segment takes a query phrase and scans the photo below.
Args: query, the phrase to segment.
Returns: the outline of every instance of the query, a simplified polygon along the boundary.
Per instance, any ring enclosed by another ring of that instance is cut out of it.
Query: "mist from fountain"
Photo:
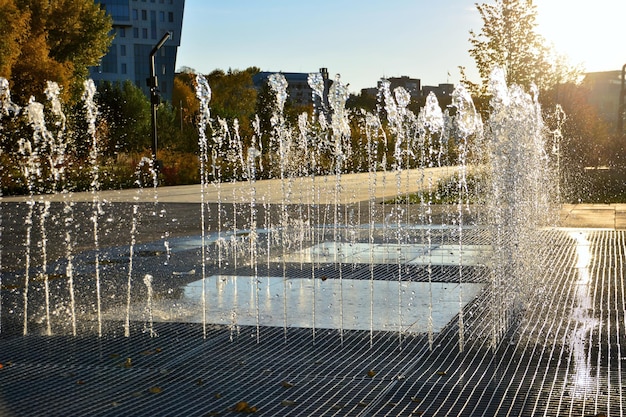
[[[490,311],[492,348],[506,334],[533,295],[537,265],[521,250],[531,245],[538,230],[552,222],[553,173],[536,93],[529,95],[516,86],[506,86],[502,72],[494,72],[491,85],[493,111],[484,126],[468,92],[460,85],[452,92],[452,106],[442,111],[434,94],[427,97],[425,107],[416,115],[409,109],[410,95],[403,87],[392,91],[389,82],[381,82],[379,113],[347,111],[348,88],[337,77],[330,88],[326,107],[323,80],[317,72],[308,76],[317,107],[313,115],[303,113],[292,126],[286,118],[287,82],[280,73],[268,78],[276,103],[272,111],[271,132],[263,132],[258,117],[253,123],[254,138],[241,138],[238,121],[212,120],[210,113],[211,90],[206,79],[198,74],[196,94],[200,102],[199,124],[200,194],[199,222],[201,270],[198,307],[204,338],[210,323],[227,323],[235,333],[250,315],[258,343],[261,327],[268,324],[270,304],[281,303],[281,319],[269,322],[283,328],[285,344],[294,321],[310,328],[314,343],[321,323],[333,322],[342,342],[344,330],[365,327],[370,333],[370,346],[377,330],[396,331],[400,347],[404,335],[422,328],[431,349],[438,327],[434,324],[436,267],[456,263],[458,346],[463,351],[467,336],[466,307],[476,297],[474,284],[465,280],[475,264],[490,269],[486,290]],[[48,133],[42,105],[33,101],[26,110],[33,128],[33,138],[20,138],[24,177],[28,182],[27,211],[25,223],[22,307],[3,310],[23,314],[23,333],[27,335],[33,318],[29,314],[31,278],[36,267],[44,284],[46,334],[52,334],[64,328],[51,316],[47,248],[50,205],[36,188],[42,174],[41,143]],[[73,230],[77,230],[76,210],[69,196],[64,202],[65,275],[70,299],[70,332],[77,335],[77,321],[86,320],[95,312],[98,335],[103,335],[103,322],[122,306],[111,303],[101,283],[103,274],[100,220],[108,208],[101,198],[98,161],[97,108],[94,103],[95,86],[88,81],[84,97],[91,148],[91,222],[94,290],[93,305],[76,302],[76,257]],[[144,328],[153,335],[153,321],[160,316],[156,271],[136,269],[135,260],[141,221],[141,205],[135,197],[129,234],[119,237],[128,242],[123,323],[124,334],[129,337],[137,308],[133,282],[140,273],[149,298],[140,308],[150,321]],[[362,201],[343,187],[350,173],[348,160],[361,151],[367,164],[368,196]],[[63,166],[65,126],[57,91],[50,87],[50,104],[57,135],[49,136],[54,146],[49,165]],[[281,199],[274,203],[258,195],[259,175],[276,168]],[[378,265],[385,265],[396,285],[382,302],[394,312],[380,325],[381,293]],[[440,205],[436,198],[441,192],[440,176],[443,169],[454,174],[455,204]],[[491,251],[477,260],[464,254],[476,250],[466,234],[479,230]],[[294,310],[296,286],[309,294],[308,320],[301,320]],[[212,302],[232,283],[234,305],[214,315]],[[225,196],[221,158],[242,181]],[[160,236],[168,256],[161,267],[174,263],[178,252],[167,231]],[[230,275],[211,275],[208,269],[235,274],[242,268],[252,270],[250,285]],[[366,263],[368,274],[365,286],[345,275]],[[490,197],[483,200],[470,189],[469,176],[486,176],[479,192]],[[424,270],[427,291],[417,290],[411,272]],[[290,274],[295,264],[300,271],[310,271],[308,277],[296,283]],[[420,187],[416,204],[410,203],[409,184],[414,180]],[[156,170],[148,158],[140,163],[147,166],[156,189]],[[205,199],[210,187],[218,192],[215,207]],[[355,312],[351,305],[356,290],[363,308]],[[250,293],[248,311],[239,302],[238,295]],[[153,215],[163,216],[155,190]],[[63,182],[63,170],[51,170],[54,181]],[[32,249],[41,246],[39,265],[33,258]],[[425,299],[426,313],[417,317],[418,305]],[[336,275],[331,288],[326,284],[328,271]],[[274,265],[280,265],[281,277],[270,275]],[[279,278],[282,290],[274,294],[273,283]],[[269,149],[263,149],[262,135],[269,136]],[[272,166],[265,166],[263,155],[270,155]],[[167,284],[169,292],[179,285],[173,280]],[[32,242],[35,227],[42,240]],[[217,152],[226,145],[230,151],[226,156]],[[259,272],[261,265],[268,271],[264,278]],[[145,186],[139,178],[138,196]],[[146,170],[138,166],[138,179]],[[183,314],[171,320],[185,320]]]

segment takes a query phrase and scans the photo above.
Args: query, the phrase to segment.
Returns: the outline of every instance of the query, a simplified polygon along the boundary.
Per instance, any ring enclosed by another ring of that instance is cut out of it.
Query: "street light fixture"
[[[158,88],[158,80],[155,67],[155,57],[157,52],[167,40],[171,38],[172,34],[171,32],[166,32],[159,42],[154,46],[150,53],[150,76],[147,80],[147,84],[150,89],[150,98],[152,114],[151,120],[152,130],[152,152],[153,168],[157,173],[157,179],[158,177],[158,173],[160,169],[159,162],[157,159],[158,137],[157,132],[157,108],[161,101],[160,92]]]

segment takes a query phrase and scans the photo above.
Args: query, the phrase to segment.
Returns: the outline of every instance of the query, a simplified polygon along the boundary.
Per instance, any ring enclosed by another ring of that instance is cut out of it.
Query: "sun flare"
[[[552,0],[534,0],[533,4],[537,7],[537,14],[538,32],[554,45],[557,51],[568,56],[571,64],[582,64],[586,71],[604,71],[620,69],[626,61],[626,48],[624,44],[625,37],[623,29],[623,22],[626,15],[626,2],[621,0],[596,0],[592,2],[581,0],[558,1]]]

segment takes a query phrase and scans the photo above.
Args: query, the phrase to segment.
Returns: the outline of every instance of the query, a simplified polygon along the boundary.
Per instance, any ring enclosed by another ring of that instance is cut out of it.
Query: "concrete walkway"
[[[253,194],[259,204],[279,204],[283,202],[302,204],[332,204],[336,202],[342,204],[367,201],[371,199],[378,201],[389,199],[396,195],[416,192],[424,188],[423,184],[428,183],[430,178],[434,185],[440,179],[452,176],[458,169],[454,167],[444,167],[424,170],[404,170],[399,176],[394,172],[363,173],[342,175],[339,187],[334,176],[303,177],[284,182],[279,179],[261,180],[253,182],[233,182],[207,185],[202,193],[201,185],[192,185],[137,189],[100,191],[96,194],[89,192],[37,196],[38,201],[62,202],[69,198],[74,202],[92,202],[96,197],[104,202],[118,203],[129,202],[192,203],[215,203],[219,201],[223,203],[237,203],[248,202]],[[626,230],[626,204],[563,204],[560,214],[560,226],[574,228],[595,228],[619,230]],[[0,197],[0,202],[24,202],[28,198],[23,196]],[[288,201],[283,201],[283,195],[289,195]]]
[[[197,203],[206,202],[239,203],[249,201],[253,190],[257,201],[261,203],[278,204],[283,202],[283,195],[289,195],[292,203],[335,204],[335,194],[338,189],[338,203],[342,204],[361,201],[367,201],[372,197],[377,200],[384,199],[403,193],[414,193],[423,188],[422,184],[431,178],[434,185],[439,180],[453,175],[458,170],[454,167],[443,167],[424,170],[404,170],[398,175],[394,172],[343,174],[338,187],[335,176],[300,177],[284,181],[278,179],[260,180],[253,182],[225,182],[218,184],[207,184],[203,194],[201,185],[191,185],[136,189],[100,191],[97,195],[101,200],[109,202],[152,202],[156,200],[162,203]],[[95,194],[89,192],[71,193],[71,200],[75,202],[92,202]],[[64,201],[68,194],[41,195],[43,201]],[[3,197],[1,201],[10,202],[25,202],[25,196],[18,197]]]
[[[622,230],[626,229],[626,204],[564,204],[561,209],[561,226],[565,227],[582,228],[597,228],[618,230]]]

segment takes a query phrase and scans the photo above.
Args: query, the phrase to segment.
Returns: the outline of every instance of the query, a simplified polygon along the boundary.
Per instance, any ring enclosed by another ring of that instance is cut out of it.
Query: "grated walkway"
[[[110,321],[105,336],[15,336],[5,332],[0,335],[0,416],[189,416],[236,415],[257,410],[258,415],[321,416],[596,416],[624,416],[623,380],[626,376],[625,323],[626,299],[623,286],[626,236],[624,231],[606,230],[560,229],[541,234],[550,243],[537,258],[548,260],[509,331],[492,347],[494,294],[486,290],[464,308],[465,350],[459,351],[458,315],[435,336],[431,351],[427,335],[376,331],[289,328],[265,326],[210,325],[204,339],[202,325],[185,323],[154,323],[158,338],[145,333],[145,323],[134,322],[130,337],[124,337],[122,323]],[[489,279],[477,268],[472,279],[478,282]],[[409,279],[422,280],[427,278],[416,269]],[[386,280],[394,273],[377,264]]]

